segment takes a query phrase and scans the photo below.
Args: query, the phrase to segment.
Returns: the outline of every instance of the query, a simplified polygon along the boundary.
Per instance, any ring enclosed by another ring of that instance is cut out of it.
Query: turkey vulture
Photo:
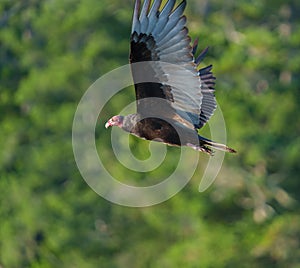
[[[184,0],[174,9],[176,0],[170,0],[161,8],[162,0],[154,0],[151,6],[151,0],[145,0],[141,8],[141,0],[136,0],[134,10],[130,43],[130,59],[131,69],[135,86],[135,91],[137,103],[137,113],[125,116],[117,115],[108,120],[104,127],[117,126],[130,133],[144,139],[158,141],[175,146],[189,146],[196,150],[212,154],[212,148],[232,153],[237,152],[223,144],[217,143],[198,135],[198,129],[202,128],[212,115],[216,108],[216,103],[214,92],[215,78],[212,73],[212,65],[199,69],[199,65],[207,53],[208,48],[204,49],[197,57],[196,53],[198,42],[197,38],[190,46],[191,39],[188,35],[188,30],[186,26],[186,18],[183,14],[186,4]],[[145,75],[151,79],[139,83],[139,77]],[[142,67],[135,67],[135,63],[143,63]],[[175,64],[179,68],[172,68]]]

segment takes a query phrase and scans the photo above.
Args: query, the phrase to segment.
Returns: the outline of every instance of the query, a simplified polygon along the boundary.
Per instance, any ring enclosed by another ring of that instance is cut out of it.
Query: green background
[[[133,4],[132,0],[33,0],[21,1],[1,0],[0,5],[0,187],[0,267],[227,267],[300,267],[300,217],[299,212],[300,174],[300,52],[300,2],[275,0],[233,1],[211,0],[189,0],[186,11],[191,38],[199,37],[200,48],[211,47],[204,63],[214,65],[213,70],[217,78],[216,95],[226,121],[229,145],[238,151],[238,155],[227,155],[222,169],[213,185],[203,193],[198,193],[198,187],[208,156],[201,154],[198,170],[187,186],[173,198],[161,204],[146,208],[128,208],[112,204],[93,192],[81,177],[74,160],[71,141],[73,117],[79,100],[88,87],[101,75],[127,63]],[[127,88],[111,100],[100,115],[96,136],[103,160],[114,175],[128,177],[131,182],[140,185],[154,183],[147,174],[132,172],[118,164],[111,149],[110,131],[104,129],[104,122],[135,98],[133,88]],[[178,159],[178,148],[168,148],[167,163],[152,176],[164,176],[173,171]],[[133,153],[141,159],[149,158],[148,142],[132,138]],[[209,130],[205,127],[202,133],[209,136]]]

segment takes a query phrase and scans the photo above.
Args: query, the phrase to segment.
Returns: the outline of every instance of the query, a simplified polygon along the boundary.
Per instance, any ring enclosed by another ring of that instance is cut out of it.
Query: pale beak
[[[106,121],[105,128],[107,128],[111,126],[110,124],[110,121],[108,121],[107,123]]]

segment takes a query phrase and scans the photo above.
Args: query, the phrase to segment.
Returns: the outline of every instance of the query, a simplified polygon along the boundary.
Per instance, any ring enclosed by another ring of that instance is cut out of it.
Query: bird
[[[137,112],[129,115],[115,115],[106,122],[105,128],[116,126],[131,134],[143,139],[161,142],[171,146],[188,146],[198,151],[213,155],[216,149],[231,153],[236,153],[234,149],[201,136],[198,132],[208,121],[216,110],[215,87],[215,77],[212,72],[212,64],[202,68],[198,67],[208,52],[208,46],[197,56],[198,38],[193,43],[186,27],[187,17],[183,14],[187,4],[186,0],[176,5],[176,0],[169,0],[163,5],[161,0],[147,0],[135,0],[130,39],[130,52],[129,59],[135,90]],[[147,78],[141,80],[144,76]]]

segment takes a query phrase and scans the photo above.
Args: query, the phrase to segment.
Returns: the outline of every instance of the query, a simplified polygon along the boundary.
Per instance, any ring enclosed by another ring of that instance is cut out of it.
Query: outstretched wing
[[[133,79],[134,77],[138,112],[141,113],[146,109],[145,103],[151,106],[151,101],[147,102],[141,102],[140,100],[145,98],[154,97],[162,98],[169,101],[169,107],[164,107],[164,112],[163,116],[178,119],[178,117],[192,123],[189,126],[199,128],[206,122],[211,109],[205,105],[201,109],[201,104],[205,96],[211,96],[205,90],[204,82],[209,71],[203,69],[198,72],[197,67],[201,59],[197,61],[194,57],[194,47],[190,46],[191,39],[188,35],[188,30],[185,25],[186,23],[186,18],[183,14],[186,4],[186,0],[182,1],[174,10],[176,0],[169,0],[162,9],[161,6],[162,0],[154,0],[151,7],[151,0],[145,0],[141,8],[141,0],[136,0],[134,11],[131,38],[130,62],[133,63],[147,61],[151,61],[152,65],[147,65],[143,68],[132,68]],[[158,81],[155,83],[151,82],[137,83],[143,75],[147,74],[151,81]],[[200,77],[204,79],[202,82]]]

